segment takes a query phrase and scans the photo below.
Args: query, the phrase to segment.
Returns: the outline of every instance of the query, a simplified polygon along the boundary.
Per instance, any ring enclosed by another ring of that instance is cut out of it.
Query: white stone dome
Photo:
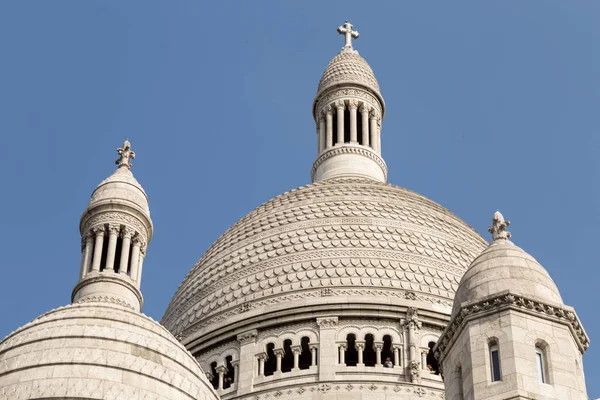
[[[529,298],[552,304],[563,304],[562,298],[556,285],[544,267],[539,264],[536,259],[509,240],[505,239],[495,241],[475,259],[464,275],[455,296],[452,316],[460,310],[461,303],[484,299],[483,298],[506,291]]]
[[[114,173],[104,180],[97,186],[92,195],[88,206],[88,210],[97,206],[106,204],[117,203],[130,206],[144,212],[148,218],[150,214],[148,198],[144,190],[128,168],[120,167]]]
[[[418,301],[419,305],[450,314],[454,293],[466,268],[487,244],[472,228],[440,205],[407,189],[367,179],[353,178],[339,178],[320,181],[283,194],[258,207],[223,234],[206,252],[188,274],[176,292],[162,320],[170,331],[183,336],[184,340],[220,323],[281,310],[298,310],[309,305],[322,306],[337,299],[346,299],[357,304],[410,304],[411,300]]]
[[[385,104],[380,92],[379,85],[372,69],[365,59],[356,50],[349,48],[344,48],[333,58],[327,66],[319,82],[316,98],[318,99],[321,94],[331,87],[347,84],[362,86],[370,90],[378,97],[382,104]]]
[[[0,344],[0,398],[16,399],[55,398],[99,399],[214,400],[218,398],[198,364],[188,351],[161,325],[148,317],[120,306],[104,303],[85,303],[66,306],[46,313],[7,336]]]

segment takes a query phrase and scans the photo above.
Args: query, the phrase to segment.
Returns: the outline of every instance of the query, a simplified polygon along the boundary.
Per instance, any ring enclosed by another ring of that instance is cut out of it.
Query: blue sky
[[[80,262],[78,222],[94,187],[113,171],[117,148],[128,137],[137,154],[133,172],[149,194],[155,233],[143,270],[144,312],[158,320],[186,272],[221,233],[255,207],[286,190],[308,183],[317,142],[310,108],[322,70],[344,43],[334,30],[348,18],[361,34],[355,46],[375,70],[388,108],[382,131],[382,151],[389,168],[389,182],[420,192],[447,207],[489,239],[486,229],[497,207],[510,221],[514,242],[536,257],[555,279],[566,303],[575,307],[593,343],[584,358],[589,397],[600,397],[600,346],[600,322],[595,297],[600,291],[598,259],[600,114],[600,1],[391,2],[339,1],[252,2],[248,1],[54,1],[0,2],[0,176],[3,188],[0,198],[0,248],[2,271],[0,298],[0,338],[47,310],[69,303]]]

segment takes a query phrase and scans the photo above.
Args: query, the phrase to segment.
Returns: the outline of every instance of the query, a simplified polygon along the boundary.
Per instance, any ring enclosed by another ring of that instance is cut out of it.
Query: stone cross
[[[132,165],[131,160],[135,158],[135,153],[131,149],[131,144],[127,139],[124,143],[123,148],[118,148],[117,151],[120,156],[115,162],[118,166],[118,168],[125,167],[128,169],[130,169]]]
[[[493,224],[487,229],[492,235],[493,241],[499,240],[501,239],[506,240],[510,238],[511,234],[506,228],[510,225],[510,221],[505,221],[503,215],[499,211],[495,211],[493,218]]]
[[[352,29],[353,25],[347,21],[346,20],[344,25],[337,28],[337,33],[345,35],[345,44],[344,48],[347,48],[352,49],[352,38],[356,39],[360,36],[358,31],[353,31]]]

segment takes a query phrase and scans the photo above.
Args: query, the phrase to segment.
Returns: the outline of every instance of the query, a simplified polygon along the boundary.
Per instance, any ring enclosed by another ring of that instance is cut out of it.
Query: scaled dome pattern
[[[349,49],[344,49],[333,58],[327,66],[323,74],[319,83],[317,93],[320,93],[335,85],[345,84],[360,84],[370,89],[381,98],[379,86],[372,69],[365,59],[355,50]]]
[[[216,241],[188,274],[173,297],[162,322],[170,331],[185,338],[201,328],[247,310],[263,308],[267,311],[294,307],[295,300],[334,296],[349,296],[368,303],[374,294],[400,299],[414,299],[442,306],[446,313],[450,313],[453,297],[463,273],[474,259],[488,244],[469,226],[440,205],[407,189],[367,179],[353,178],[337,178],[317,182],[280,195],[259,207],[235,224]]]
[[[217,397],[198,364],[188,351],[160,324],[142,314],[109,303],[87,303],[69,305],[46,313],[7,336],[0,345],[0,399],[61,398],[119,399],[123,398],[134,399],[170,400],[175,399],[216,400]]]
[[[144,211],[148,217],[150,214],[148,199],[144,190],[128,168],[118,168],[114,173],[100,183],[93,192],[91,199],[88,205],[88,209],[104,203],[108,204],[117,200]]]

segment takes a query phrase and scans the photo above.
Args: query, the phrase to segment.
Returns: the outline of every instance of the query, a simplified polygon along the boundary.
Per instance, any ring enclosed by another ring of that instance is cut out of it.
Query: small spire
[[[135,153],[131,149],[131,143],[127,140],[123,143],[123,148],[118,148],[117,151],[120,156],[115,162],[118,166],[118,168],[124,167],[130,169],[132,165],[131,160],[135,158]]]
[[[511,233],[505,229],[510,225],[510,221],[505,221],[503,216],[498,210],[494,213],[492,226],[489,227],[488,230],[492,235],[493,241],[502,240],[507,240],[511,237]]]
[[[345,35],[345,45],[342,49],[353,49],[352,44],[352,38],[356,39],[360,36],[358,31],[353,31],[352,29],[353,25],[346,20],[344,25],[337,28],[337,32],[342,35]]]

